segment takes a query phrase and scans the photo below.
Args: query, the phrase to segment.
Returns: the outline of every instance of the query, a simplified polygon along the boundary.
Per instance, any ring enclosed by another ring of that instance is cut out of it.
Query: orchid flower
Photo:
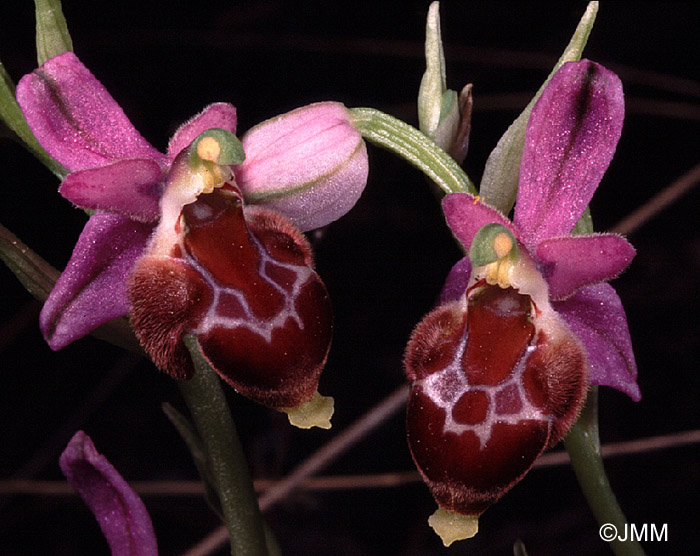
[[[97,451],[89,436],[80,430],[73,437],[60,457],[59,463],[62,471],[68,480],[89,507],[97,520],[114,556],[158,556],[157,544],[151,520],[143,503],[139,497],[106,458]]]
[[[440,507],[430,522],[446,543],[476,534],[478,516],[525,475],[540,454],[560,440],[575,422],[590,384],[613,386],[638,401],[637,373],[626,318],[617,293],[606,282],[627,268],[636,252],[624,238],[614,234],[570,235],[589,203],[612,158],[621,133],[625,104],[618,76],[598,64],[585,60],[564,64],[546,86],[528,121],[513,221],[469,194],[457,193],[444,197],[443,208],[448,225],[469,254],[451,270],[442,292],[440,306],[425,317],[413,333],[406,352],[406,372],[413,385],[408,407],[408,438],[414,459]]]
[[[132,303],[163,277],[155,266],[128,281],[148,244],[150,256],[175,256],[169,249],[189,235],[181,253],[189,252],[198,218],[198,274],[209,276],[207,300],[180,299],[181,305],[197,302],[197,319],[189,313],[187,323],[173,320],[155,322],[137,316],[137,334],[156,363],[177,378],[191,377],[191,364],[183,363],[183,334],[197,333],[205,355],[223,378],[252,398],[277,408],[296,406],[314,395],[308,380],[301,387],[292,376],[308,375],[316,382],[331,342],[332,314],[325,287],[313,270],[310,249],[301,232],[327,225],[351,210],[365,187],[368,168],[366,148],[359,132],[352,126],[347,110],[340,103],[324,102],[303,107],[255,126],[239,142],[236,138],[236,109],[228,103],[214,103],[180,127],[170,140],[166,155],[159,152],[138,133],[113,98],[72,52],[52,58],[18,83],[16,96],[31,129],[46,151],[69,171],[58,191],[77,206],[95,211],[86,224],[68,264],[44,306],[40,319],[42,331],[52,349],[62,348],[106,322],[131,312],[127,283],[132,285]],[[222,347],[233,341],[232,335],[223,340],[222,328],[242,330],[242,318],[256,346],[233,361],[223,361]],[[226,213],[215,231],[205,231],[205,205]],[[258,373],[257,378],[236,378],[226,369],[238,365],[240,373]],[[214,323],[217,308],[225,313],[229,321]],[[211,306],[206,324],[200,322],[207,302]],[[172,296],[178,279],[162,289]],[[196,201],[212,193],[218,201]],[[275,397],[271,392],[279,387],[287,393]],[[157,228],[162,232],[156,241],[150,239]],[[180,216],[188,211],[187,230]]]

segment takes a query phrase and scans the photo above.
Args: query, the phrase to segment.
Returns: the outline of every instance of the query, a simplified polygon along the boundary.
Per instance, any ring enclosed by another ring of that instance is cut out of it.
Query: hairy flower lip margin
[[[47,60],[39,69],[21,78],[15,93],[30,128],[44,148],[70,172],[59,189],[62,195],[78,206],[98,211],[90,219],[77,241],[73,254],[45,304],[40,317],[40,326],[50,348],[58,350],[92,331],[99,325],[128,313],[125,279],[140,255],[159,216],[159,199],[169,167],[179,152],[204,130],[217,127],[236,133],[236,110],[229,103],[215,103],[179,127],[169,143],[167,154],[160,153],[141,136],[105,88],[71,51]],[[367,181],[367,157],[364,141],[351,123],[346,109],[339,103],[327,102],[300,109],[318,123],[330,118],[350,140],[340,142],[349,161],[331,167],[300,195],[279,196],[269,204],[308,230],[328,224],[352,208],[362,192]],[[281,138],[285,164],[279,156],[259,157],[255,165],[264,171],[266,165],[284,174],[305,161],[284,152],[301,148],[292,142],[299,134]],[[278,122],[294,116],[281,115],[259,125],[273,135]],[[317,168],[325,155],[322,150],[300,149],[305,156],[314,155]],[[249,191],[260,188],[254,177],[245,183]],[[253,137],[261,133],[254,128],[247,135]],[[100,260],[95,260],[94,253],[100,253]]]
[[[412,385],[407,414],[407,436],[414,460],[442,511],[438,515],[455,519],[455,527],[444,527],[445,523],[431,523],[443,539],[473,537],[479,516],[524,477],[540,454],[560,440],[578,416],[587,389],[585,349],[579,339],[551,306],[544,281],[526,252],[522,252],[509,276],[514,281],[504,286],[487,282],[485,266],[478,267],[469,287],[459,299],[440,305],[425,317],[413,332],[406,351],[405,368]]]

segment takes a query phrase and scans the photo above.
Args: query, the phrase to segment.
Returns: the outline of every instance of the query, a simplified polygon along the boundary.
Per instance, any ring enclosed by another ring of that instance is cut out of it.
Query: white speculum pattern
[[[495,385],[470,385],[465,372],[462,368],[462,358],[469,335],[465,333],[459,344],[451,361],[444,370],[434,373],[416,383],[431,400],[435,404],[443,410],[446,416],[443,431],[459,435],[471,430],[480,441],[480,448],[483,449],[491,436],[493,426],[497,423],[502,423],[514,425],[524,420],[549,421],[549,416],[531,403],[523,385],[523,375],[530,355],[535,349],[534,338],[519,359],[515,367],[506,379]],[[454,406],[467,391],[483,391],[489,399],[487,412],[483,421],[477,424],[465,424],[456,422],[452,414]],[[513,386],[515,387],[521,406],[520,412],[513,414],[497,414],[496,409],[496,395]]]
[[[245,328],[260,336],[270,343],[272,339],[272,333],[275,328],[284,327],[288,319],[292,319],[303,330],[304,324],[296,308],[296,300],[302,289],[312,276],[313,272],[309,266],[284,263],[272,259],[257,238],[251,234],[251,240],[257,249],[259,256],[257,276],[279,292],[283,300],[283,305],[280,311],[272,318],[262,319],[254,313],[249,304],[243,291],[222,285],[208,270],[188,254],[184,247],[184,240],[180,239],[180,246],[189,264],[199,272],[213,292],[213,301],[194,333],[198,335],[207,333],[216,327],[232,329],[239,327]],[[238,318],[221,315],[217,311],[223,294],[229,295],[236,299],[243,311],[244,316]],[[267,272],[268,264],[293,272],[295,276],[295,283],[288,289],[284,288],[271,278]]]

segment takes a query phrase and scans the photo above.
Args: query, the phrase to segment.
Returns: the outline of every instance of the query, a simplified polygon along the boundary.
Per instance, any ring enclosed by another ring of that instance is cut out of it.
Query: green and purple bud
[[[247,203],[272,209],[290,218],[302,232],[322,227],[338,219],[353,207],[364,189],[368,173],[368,161],[365,143],[359,131],[352,124],[346,106],[336,102],[321,102],[305,106],[263,122],[246,132],[241,139],[246,158],[242,164],[234,168],[236,181]]]

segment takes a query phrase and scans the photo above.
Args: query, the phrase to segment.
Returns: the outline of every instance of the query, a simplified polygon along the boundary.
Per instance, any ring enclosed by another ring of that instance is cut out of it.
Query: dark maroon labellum
[[[132,323],[141,341],[157,365],[177,378],[190,378],[194,371],[181,339],[186,332],[196,334],[203,354],[219,374],[240,393],[262,404],[279,409],[296,407],[313,396],[328,352],[332,334],[332,310],[326,289],[313,267],[310,246],[301,233],[285,218],[269,210],[244,207],[238,190],[231,186],[225,186],[183,207],[184,229],[180,240],[166,257],[146,256],[138,262],[130,281]]]
[[[576,418],[586,390],[586,357],[578,341],[565,327],[547,323],[529,297],[512,288],[486,284],[483,280],[468,290],[464,311],[465,298],[442,306],[425,317],[413,333],[406,352],[405,366],[413,385],[408,405],[407,426],[409,444],[415,461],[438,504],[444,509],[467,515],[479,515],[524,476],[541,452],[560,440]]]

